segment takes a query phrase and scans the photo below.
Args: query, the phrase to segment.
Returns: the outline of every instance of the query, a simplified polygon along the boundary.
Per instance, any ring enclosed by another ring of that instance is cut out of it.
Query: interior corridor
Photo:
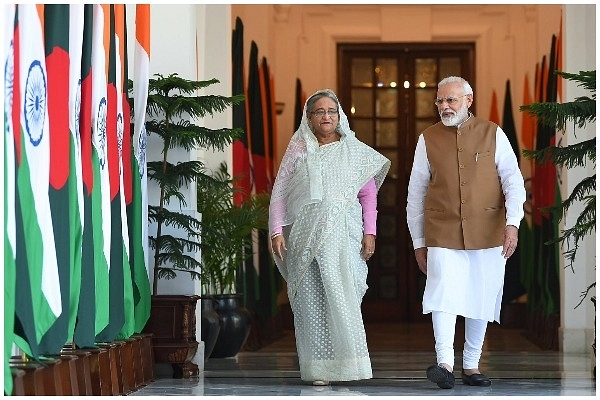
[[[589,354],[563,354],[559,351],[543,350],[526,338],[522,329],[506,328],[498,324],[489,324],[479,369],[493,381],[491,387],[472,387],[462,384],[460,377],[463,331],[463,326],[458,320],[455,347],[455,371],[456,383],[454,389],[441,389],[426,379],[425,369],[436,362],[431,325],[426,323],[404,324],[367,324],[366,329],[373,371],[373,379],[351,382],[334,382],[324,387],[316,387],[300,380],[293,331],[285,331],[281,338],[257,351],[242,351],[235,357],[224,359],[208,358],[199,377],[188,379],[174,379],[170,377],[170,367],[158,368],[154,382],[129,395],[146,396],[168,395],[241,396],[323,396],[327,395],[366,396],[433,396],[440,395],[463,396],[596,396],[596,381],[593,375],[595,362]]]

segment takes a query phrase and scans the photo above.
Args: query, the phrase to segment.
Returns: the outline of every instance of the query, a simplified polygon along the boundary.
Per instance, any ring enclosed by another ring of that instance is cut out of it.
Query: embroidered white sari
[[[347,118],[338,102],[341,140],[319,147],[316,136],[309,130],[305,107],[301,125],[292,138],[284,156],[272,191],[269,223],[271,232],[278,227],[282,227],[287,249],[282,260],[275,256],[275,262],[287,283],[288,295],[293,312],[301,379],[306,380],[346,381],[372,378],[372,372],[360,306],[366,290],[367,265],[360,255],[363,232],[362,209],[357,196],[360,189],[373,177],[379,190],[389,169],[390,160],[358,140],[350,129]]]

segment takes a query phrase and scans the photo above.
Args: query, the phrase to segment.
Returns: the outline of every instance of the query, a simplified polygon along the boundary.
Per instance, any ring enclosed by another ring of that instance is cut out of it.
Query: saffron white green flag
[[[109,284],[111,229],[110,188],[107,152],[107,138],[106,134],[107,120],[106,55],[104,37],[105,21],[107,17],[103,6],[99,4],[93,4],[92,67],[92,106],[91,110],[92,116],[92,168],[94,172],[93,199],[93,212],[94,238],[95,248],[103,248],[102,257],[95,260],[96,270],[96,334],[100,333],[109,324]],[[105,265],[106,269],[102,270]]]
[[[146,160],[146,152],[147,134],[145,128],[146,107],[147,103],[149,74],[150,22],[150,4],[137,4],[136,9],[136,37],[134,57],[134,129],[132,141],[133,150],[132,165],[132,204],[129,209],[132,240],[131,253],[131,263],[134,276],[134,284],[136,288],[134,292],[135,312],[135,332],[140,333],[142,331],[150,315],[151,306],[150,273],[148,269],[148,210]]]
[[[95,347],[96,334],[105,328],[108,323],[108,266],[104,252],[102,218],[100,202],[101,197],[98,158],[92,143],[92,118],[95,122],[96,108],[93,102],[93,69],[92,58],[93,48],[94,4],[84,4],[83,9],[83,20],[80,93],[79,107],[80,111],[77,123],[79,131],[81,156],[83,192],[83,234],[81,274],[81,287],[77,320],[74,336],[75,343],[80,347]],[[102,71],[105,65],[101,65]]]
[[[17,296],[15,305],[17,317],[20,322],[21,332],[15,332],[15,343],[27,354],[37,357],[37,346],[41,338],[62,312],[60,288],[52,223],[48,196],[49,180],[49,146],[47,96],[47,78],[42,27],[39,12],[43,12],[43,5],[27,4],[18,4],[19,62],[19,83],[15,82],[15,91],[18,85],[20,93],[20,154],[18,153],[17,189],[22,225],[16,229],[22,229],[21,234],[17,233],[17,238],[22,237],[24,243],[17,243],[18,248],[23,245],[25,253],[21,258],[17,252]],[[21,293],[28,289],[21,285],[28,283],[19,278],[27,277],[30,293]],[[30,304],[26,304],[26,295],[30,296]]]

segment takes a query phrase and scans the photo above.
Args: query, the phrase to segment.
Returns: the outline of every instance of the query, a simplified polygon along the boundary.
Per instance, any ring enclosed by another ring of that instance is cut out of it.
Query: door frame
[[[366,295],[362,305],[364,322],[423,322],[429,320],[429,315],[422,315],[422,295],[425,284],[425,275],[419,271],[414,255],[411,239],[406,222],[406,200],[408,184],[418,135],[408,134],[416,131],[415,116],[415,89],[413,84],[398,96],[398,130],[407,132],[404,138],[399,138],[396,150],[404,157],[397,157],[402,162],[397,168],[396,204],[394,208],[385,210],[378,206],[381,216],[384,212],[396,214],[397,236],[398,247],[396,251],[401,270],[397,279],[398,294],[396,299],[391,300],[379,299],[371,300]],[[399,65],[404,63],[403,71],[399,70],[398,85],[405,80],[411,82],[414,75],[414,58],[425,58],[460,57],[461,76],[467,80],[475,90],[475,42],[403,43],[341,43],[337,44],[337,80],[338,94],[341,104],[347,108],[351,103],[352,89],[351,76],[352,58],[368,57],[373,58],[397,58]],[[368,263],[372,275],[382,274],[377,257],[373,257]],[[404,105],[401,98],[408,93],[408,98]],[[375,145],[375,150],[390,150]],[[475,114],[474,103],[470,110]]]

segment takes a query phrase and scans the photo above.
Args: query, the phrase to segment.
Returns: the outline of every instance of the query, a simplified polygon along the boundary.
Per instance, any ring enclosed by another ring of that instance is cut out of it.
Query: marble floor
[[[300,380],[293,333],[286,331],[281,338],[257,351],[243,351],[233,358],[206,360],[200,376],[188,379],[172,379],[168,369],[158,369],[154,382],[129,395],[136,396],[324,396],[330,395],[348,396],[596,396],[596,381],[592,372],[595,361],[590,354],[563,354],[558,351],[541,349],[526,338],[520,329],[504,328],[497,324],[490,324],[487,334],[479,369],[492,379],[492,386],[486,388],[470,387],[460,382],[461,348],[462,331],[459,323],[457,329],[455,376],[457,380],[454,389],[440,389],[425,378],[425,369],[436,361],[430,324],[370,324],[366,328],[374,379],[351,382],[335,382],[325,387],[316,387]]]

